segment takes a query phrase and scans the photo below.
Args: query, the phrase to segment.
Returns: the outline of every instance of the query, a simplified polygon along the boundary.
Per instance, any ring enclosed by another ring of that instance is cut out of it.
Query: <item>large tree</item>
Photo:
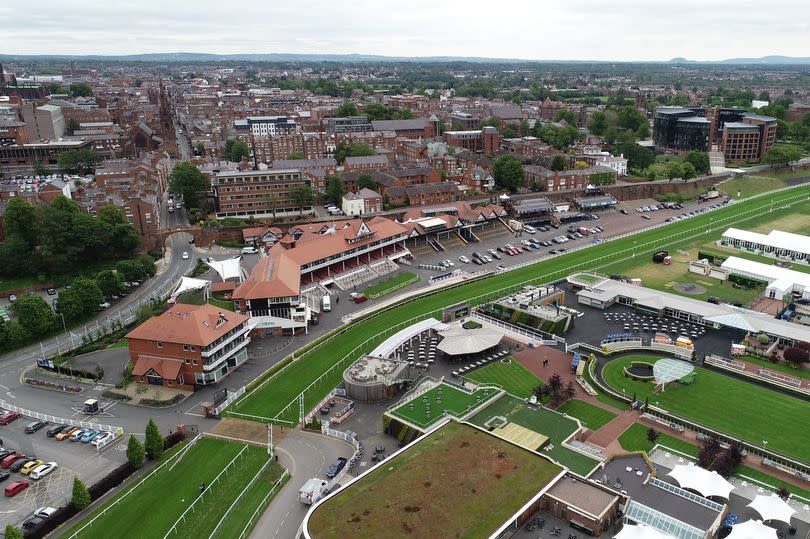
[[[28,330],[33,337],[44,337],[56,327],[56,318],[51,308],[42,296],[35,294],[25,294],[17,299],[11,306],[12,311],[15,313],[20,324]]]
[[[349,101],[343,103],[336,109],[335,116],[338,117],[342,117],[355,116],[358,114],[357,109],[354,103]]]
[[[618,115],[618,127],[626,130],[637,131],[641,125],[647,121],[646,117],[634,106],[624,106],[619,109],[617,113]]]
[[[290,196],[296,207],[298,207],[302,217],[303,215],[304,207],[311,206],[314,200],[314,193],[311,187],[305,184],[299,184],[292,187],[290,191]]]
[[[93,172],[96,166],[103,161],[102,155],[93,150],[88,148],[80,149],[67,150],[60,153],[57,159],[58,166],[65,172],[73,174],[88,174]]]
[[[511,192],[516,192],[518,188],[522,186],[525,178],[522,162],[519,159],[511,155],[505,155],[498,158],[493,165],[493,174],[496,186],[507,189]]]
[[[374,149],[364,143],[339,143],[336,148],[334,155],[334,157],[339,164],[342,164],[346,157],[354,157],[375,155]]]
[[[224,147],[224,156],[228,161],[237,162],[241,162],[244,158],[248,157],[250,153],[248,145],[244,141],[238,140],[227,140]]]
[[[136,469],[140,469],[143,465],[145,454],[144,446],[134,435],[130,435],[126,450],[127,457],[131,465]]]
[[[72,492],[72,498],[71,500],[76,509],[80,511],[86,508],[91,503],[91,497],[87,488],[83,482],[78,477],[74,477]]]
[[[79,130],[80,128],[79,122],[73,118],[69,118],[65,125],[65,133],[68,135],[74,135],[75,131]]]
[[[360,189],[367,188],[373,190],[377,190],[377,184],[370,172],[363,172],[358,175],[356,182],[356,188],[359,192]]]
[[[92,89],[89,84],[82,82],[75,83],[71,83],[69,87],[70,95],[73,97],[86,97],[94,95]]]
[[[326,178],[325,197],[328,201],[339,206],[342,202],[342,198],[346,191],[342,179],[336,175],[331,175]]]
[[[640,171],[644,170],[655,162],[655,156],[649,148],[643,147],[633,142],[625,142],[617,147],[614,153],[624,155],[628,160],[628,167]]]
[[[12,197],[6,204],[3,218],[7,235],[17,234],[31,246],[36,245],[38,241],[39,229],[39,221],[40,215],[38,209],[31,204],[25,199],[21,197]]]
[[[802,155],[801,150],[792,146],[776,146],[765,152],[762,157],[762,162],[766,164],[778,166],[785,166],[794,161],[800,159]]]
[[[155,460],[161,457],[164,447],[164,440],[159,431],[157,426],[150,417],[145,432],[145,450],[147,457],[151,460]]]
[[[554,117],[554,122],[559,122],[564,121],[570,125],[576,126],[577,122],[577,115],[572,111],[563,109],[558,111],[557,112]]]
[[[104,300],[104,295],[97,282],[85,277],[80,277],[73,280],[70,287],[60,291],[58,298],[58,312],[62,313],[65,317],[71,320],[77,320],[96,311],[98,307]]]
[[[104,270],[96,275],[95,281],[104,296],[109,297],[120,294],[125,291],[124,280],[121,275],[110,270]]]
[[[710,162],[708,153],[697,150],[693,150],[688,152],[685,157],[685,161],[692,164],[697,174],[708,174],[710,171]]]
[[[566,164],[566,157],[562,154],[558,154],[553,157],[549,168],[553,171],[561,171],[565,170]]]
[[[198,168],[190,163],[184,161],[177,164],[173,167],[169,180],[169,185],[172,192],[179,193],[182,197],[186,207],[191,208],[198,208],[203,201],[207,192],[210,187],[210,183],[207,177],[200,172]]]

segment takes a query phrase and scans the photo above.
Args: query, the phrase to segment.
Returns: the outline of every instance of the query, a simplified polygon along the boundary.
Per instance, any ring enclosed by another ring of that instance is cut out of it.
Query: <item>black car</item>
[[[4,450],[0,450],[0,461],[1,461],[10,455],[17,453],[15,452],[17,451],[6,449],[2,449]]]
[[[12,471],[19,472],[23,466],[32,461],[37,459],[33,456],[27,456],[14,462],[9,468]]]
[[[624,209],[623,208],[619,210],[621,214],[626,215],[628,215],[628,212]]]
[[[47,288],[46,291],[47,295],[56,295],[56,290],[53,288]]]
[[[51,427],[46,431],[48,437],[54,437],[58,434],[65,429],[69,427],[68,425],[55,425]]]
[[[477,265],[481,265],[484,263],[478,258],[474,258],[473,257],[472,262]]]
[[[29,434],[36,432],[46,426],[48,422],[42,421],[35,421],[26,425],[25,430],[26,433]]]
[[[496,252],[494,252],[490,254],[494,259],[499,260],[503,259],[501,258],[503,257]]]
[[[548,253],[553,255],[558,253],[557,252],[556,250],[555,250],[549,250]]]
[[[554,229],[558,229],[560,225],[553,223],[551,225]]]
[[[37,516],[32,516],[24,521],[22,525],[23,529],[27,530],[31,530],[41,525],[45,520]]]
[[[0,473],[0,482],[2,482],[8,479],[11,475],[11,474],[7,472],[4,472]]]
[[[326,473],[327,478],[333,478],[339,474],[341,470],[346,466],[347,460],[345,457],[339,457],[330,465]]]
[[[558,251],[560,253],[565,253],[567,250],[564,248],[559,248]]]

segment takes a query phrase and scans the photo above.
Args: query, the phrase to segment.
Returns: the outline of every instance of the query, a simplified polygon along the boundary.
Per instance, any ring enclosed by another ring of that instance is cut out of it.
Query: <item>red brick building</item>
[[[128,347],[133,368],[132,373],[137,383],[160,385],[192,391],[197,387],[217,383],[247,359],[247,346],[250,341],[248,321],[249,317],[208,305],[193,305],[177,304],[162,314],[151,318],[127,334]]]
[[[499,133],[495,127],[487,126],[479,130],[465,131],[445,131],[444,136],[448,146],[465,149],[473,152],[490,154],[495,152],[500,149],[501,143],[501,138]]]

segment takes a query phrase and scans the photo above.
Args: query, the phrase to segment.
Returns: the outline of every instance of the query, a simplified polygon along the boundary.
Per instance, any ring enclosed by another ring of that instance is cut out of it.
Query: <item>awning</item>
[[[733,526],[731,532],[726,539],[778,539],[777,529],[764,525],[760,520],[749,520]]]
[[[494,329],[486,328],[480,328],[467,330],[462,328],[452,328],[444,331],[440,331],[439,335],[443,337],[442,341],[437,345],[437,349],[450,356],[479,353],[494,347],[498,345],[503,338],[503,333]]]
[[[641,524],[635,525],[625,524],[621,530],[613,537],[616,539],[674,539],[674,536],[661,532],[651,527]]]
[[[681,464],[675,467],[668,475],[677,481],[682,488],[693,490],[706,497],[716,496],[728,499],[731,492],[735,487],[715,471],[709,471],[693,464],[685,465]]]
[[[789,524],[792,516],[796,511],[784,500],[774,493],[767,495],[757,495],[752,502],[748,505],[760,515],[764,521],[780,521]]]
[[[215,260],[210,257],[204,260],[208,266],[215,270],[222,280],[225,281],[231,278],[235,278],[242,282],[242,275],[240,263],[242,257],[236,257],[221,261]]]

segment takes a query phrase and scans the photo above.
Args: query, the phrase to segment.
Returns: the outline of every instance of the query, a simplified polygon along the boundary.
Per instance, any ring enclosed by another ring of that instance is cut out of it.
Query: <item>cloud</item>
[[[243,0],[239,2],[150,0],[102,3],[95,0],[41,0],[34,6],[20,0],[6,0],[0,10],[0,25],[3,29],[3,54],[129,54],[159,52],[260,53],[356,53],[407,56],[429,56],[442,55],[574,60],[664,60],[677,56],[703,60],[774,54],[802,56],[810,49],[810,37],[803,0],[773,0],[765,4],[748,0],[680,0],[676,6],[653,0],[514,0],[510,2],[411,0],[407,2],[384,0],[355,0],[351,2],[304,0],[289,1]]]

